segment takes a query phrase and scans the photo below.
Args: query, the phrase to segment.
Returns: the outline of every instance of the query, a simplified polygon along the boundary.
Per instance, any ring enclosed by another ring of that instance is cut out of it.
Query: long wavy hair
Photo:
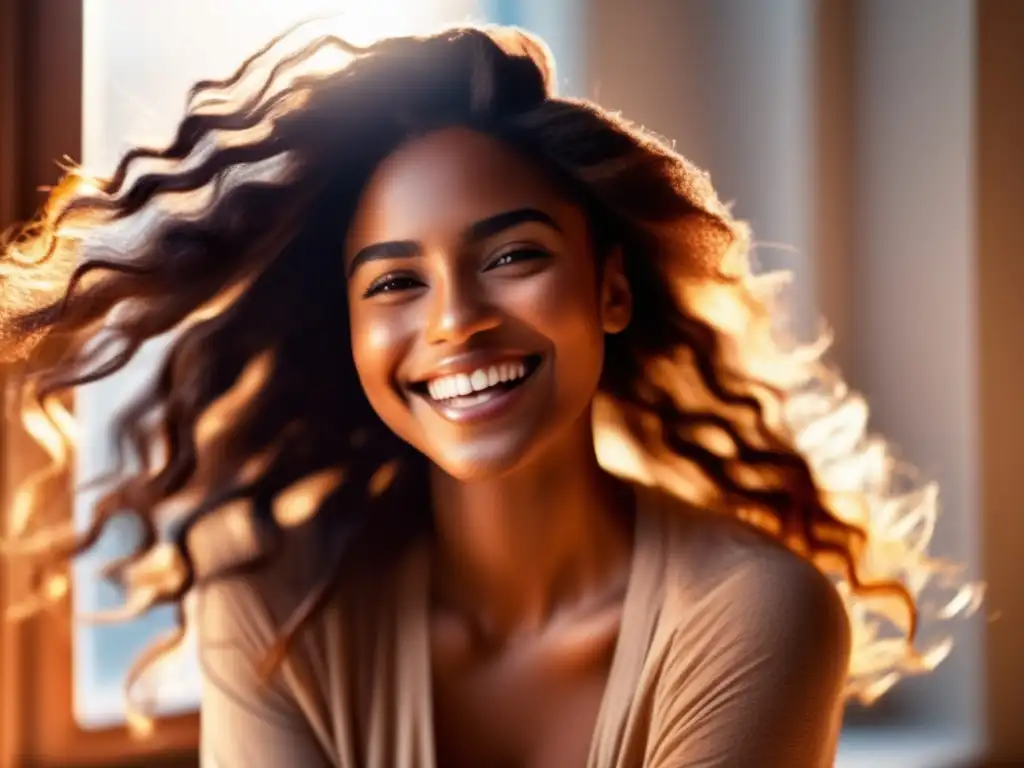
[[[315,528],[338,562],[282,630],[281,649],[326,600],[338,577],[348,535],[389,510],[389,492],[398,477],[417,478],[416,458],[381,424],[362,393],[350,351],[341,246],[360,191],[379,162],[411,137],[456,124],[496,137],[548,171],[585,210],[600,243],[618,245],[637,302],[629,328],[607,339],[606,364],[594,408],[598,454],[606,467],[757,525],[833,576],[854,618],[854,651],[847,693],[868,701],[900,676],[934,665],[912,645],[919,614],[914,600],[938,567],[924,552],[934,514],[934,488],[898,489],[884,442],[865,436],[866,407],[821,359],[822,346],[795,346],[779,331],[776,277],[751,272],[749,232],[716,197],[708,176],[652,134],[588,101],[555,96],[552,59],[541,41],[517,28],[457,28],[430,35],[389,38],[363,47],[301,26],[255,53],[227,80],[198,82],[170,146],[132,149],[106,180],[71,169],[39,217],[7,243],[0,264],[0,340],[5,358],[21,361],[17,404],[27,426],[53,458],[52,466],[24,481],[14,505],[7,548],[34,555],[45,595],[73,557],[91,548],[115,514],[131,514],[143,527],[137,548],[107,570],[127,588],[133,611],[171,603],[185,632],[184,599],[198,582],[266,566],[297,519]],[[67,397],[75,388],[115,374],[158,336],[166,346],[148,389],[115,420],[119,467],[106,478],[89,527],[84,531],[47,516],[43,496],[60,487],[75,442]],[[229,511],[258,545],[244,557],[205,569],[196,537],[204,522]],[[282,498],[316,498],[297,514]]]

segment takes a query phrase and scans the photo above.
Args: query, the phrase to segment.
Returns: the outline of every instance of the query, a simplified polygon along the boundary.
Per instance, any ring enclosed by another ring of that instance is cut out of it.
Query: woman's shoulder
[[[264,550],[237,542],[238,537],[219,530],[217,536],[211,536],[210,545],[217,552],[206,569],[214,574],[233,564],[244,563],[259,551],[265,551],[268,556],[239,571],[203,580],[196,592],[196,603],[202,607],[197,616],[199,629],[205,637],[215,628],[221,635],[244,640],[244,645],[264,650],[278,639],[283,628],[292,625],[313,599],[321,606],[301,628],[311,643],[342,613],[349,625],[376,616],[376,609],[396,587],[397,570],[405,550],[370,549],[358,536],[340,542],[335,548],[330,545],[331,538],[315,525],[282,530],[274,546]]]
[[[249,538],[224,526],[205,531],[201,550],[193,553],[196,562],[201,562],[195,591],[196,617],[201,640],[209,641],[212,636],[243,643],[251,650],[266,651],[276,638],[280,629],[298,608],[316,582],[316,573],[322,570],[313,540],[299,531],[285,531],[274,547],[257,545]]]
[[[652,765],[664,766],[680,764],[822,766],[830,764],[840,719],[842,694],[849,669],[850,630],[843,602],[830,580],[810,563],[750,526],[725,516],[700,512],[673,498],[655,495],[650,505],[651,518],[645,521],[643,540],[651,562],[662,564],[659,574],[663,593],[652,642],[648,647],[642,689],[652,712],[643,736]]]
[[[676,625],[681,632],[684,628],[723,638],[730,637],[743,644],[776,641],[784,637],[791,643],[811,642],[833,648],[840,654],[847,653],[850,631],[846,608],[834,584],[817,567],[770,536],[741,521],[722,514],[699,510],[662,491],[650,491],[651,508],[664,558],[664,598],[662,602],[663,620]]]

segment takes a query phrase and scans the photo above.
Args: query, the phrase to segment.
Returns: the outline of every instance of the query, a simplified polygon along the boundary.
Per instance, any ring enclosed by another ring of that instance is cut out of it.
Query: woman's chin
[[[503,479],[528,463],[530,455],[534,453],[530,448],[533,441],[509,439],[509,435],[495,436],[491,438],[477,439],[471,441],[433,445],[427,455],[441,471],[454,479],[464,483],[477,483]]]

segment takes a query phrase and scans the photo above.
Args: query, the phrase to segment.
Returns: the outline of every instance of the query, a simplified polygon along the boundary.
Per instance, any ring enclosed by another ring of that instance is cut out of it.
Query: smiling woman
[[[390,429],[448,474],[465,482],[539,462],[560,463],[557,456],[545,454],[557,436],[574,432],[573,443],[583,443],[591,432],[589,407],[602,373],[604,334],[621,332],[629,319],[629,291],[620,254],[603,262],[601,287],[585,214],[529,159],[482,134],[465,128],[439,131],[404,146],[385,160],[366,184],[348,231],[346,249],[351,253],[348,288],[353,356],[370,403]]]
[[[23,388],[50,445],[70,438],[61,395],[120,371],[149,340],[174,331],[150,386],[123,411],[115,427],[123,462],[100,491],[88,529],[29,530],[16,544],[39,553],[42,584],[53,585],[68,557],[89,551],[114,515],[127,512],[142,524],[139,547],[110,568],[136,609],[170,604],[185,625],[185,596],[193,596],[203,679],[203,756],[209,765],[402,766],[518,765],[629,768],[830,765],[845,696],[871,697],[893,675],[926,667],[908,643],[880,663],[858,667],[846,606],[891,616],[912,640],[918,613],[910,589],[876,564],[917,555],[891,535],[879,561],[871,506],[893,500],[827,486],[825,469],[862,462],[860,439],[824,447],[829,463],[814,464],[816,441],[846,392],[814,355],[784,348],[773,335],[770,296],[748,266],[748,232],[717,199],[707,177],[658,139],[593,104],[555,95],[552,58],[538,39],[517,29],[459,27],[428,36],[390,38],[365,46],[303,27],[259,50],[228,80],[199,82],[168,148],[130,150],[107,181],[70,174],[39,223],[11,248],[4,263],[4,352],[32,355]]]

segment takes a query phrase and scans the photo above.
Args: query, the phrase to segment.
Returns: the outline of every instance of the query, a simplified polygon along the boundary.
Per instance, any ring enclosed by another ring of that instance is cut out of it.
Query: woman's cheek
[[[392,347],[396,346],[401,329],[393,320],[377,317],[365,325],[364,342],[369,354],[380,356],[387,356]]]
[[[523,286],[523,290],[515,294],[520,316],[555,342],[577,339],[582,334],[589,337],[588,327],[599,323],[596,291],[591,288],[589,276],[570,270],[554,270],[538,276],[537,281]]]
[[[401,346],[402,324],[394,319],[375,312],[359,312],[352,315],[352,345],[354,361],[364,386],[372,397],[371,388],[386,386],[393,376],[394,369],[398,362],[398,352]]]

